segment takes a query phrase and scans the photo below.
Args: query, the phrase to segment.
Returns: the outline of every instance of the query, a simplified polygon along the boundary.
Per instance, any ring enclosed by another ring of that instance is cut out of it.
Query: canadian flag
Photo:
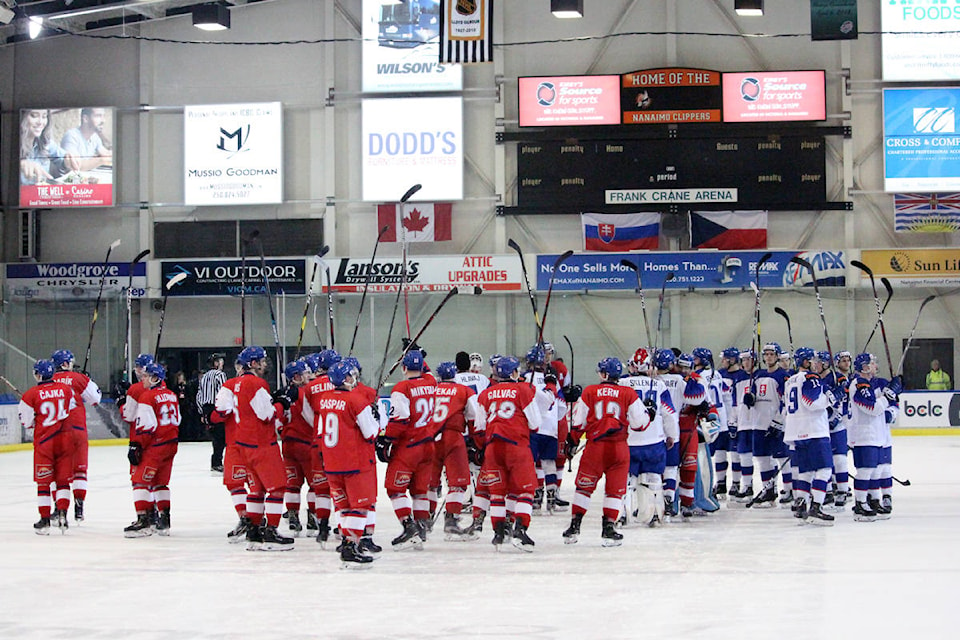
[[[423,242],[448,241],[452,239],[451,224],[451,215],[452,205],[448,203],[414,203],[401,206],[394,204],[386,204],[378,205],[378,229],[388,227],[382,238],[382,242],[396,242],[401,239],[410,242]],[[397,233],[402,223],[403,235]],[[404,214],[401,221],[401,210]]]

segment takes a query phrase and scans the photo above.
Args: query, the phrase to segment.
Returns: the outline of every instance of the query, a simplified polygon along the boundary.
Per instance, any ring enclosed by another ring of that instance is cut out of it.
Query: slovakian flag
[[[722,211],[718,212],[690,212],[690,249],[710,248],[728,250],[762,249],[767,247],[768,211]]]
[[[659,248],[660,212],[644,212],[640,213],[620,214],[581,213],[584,239],[584,249],[588,251],[604,251],[617,252],[646,249],[655,250]]]
[[[895,232],[924,232],[949,233],[960,231],[960,193],[899,193],[894,195],[895,221]]]
[[[378,204],[378,230],[385,226],[389,227],[380,241],[386,242],[396,242],[400,240],[408,242],[423,242],[448,241],[452,239],[451,216],[452,205],[448,203],[407,203],[402,208],[396,204]],[[404,217],[401,222],[401,209]],[[398,232],[402,223],[402,232]]]

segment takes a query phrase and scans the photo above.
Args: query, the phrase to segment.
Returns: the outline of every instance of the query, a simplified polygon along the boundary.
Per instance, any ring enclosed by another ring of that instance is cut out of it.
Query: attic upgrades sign
[[[191,205],[277,204],[282,202],[282,108],[280,102],[191,106],[184,107],[184,204]]]

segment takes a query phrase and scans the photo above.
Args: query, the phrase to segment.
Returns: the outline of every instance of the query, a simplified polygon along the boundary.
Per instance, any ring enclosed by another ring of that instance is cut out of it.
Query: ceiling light
[[[6,6],[0,4],[0,23],[5,24],[9,24],[13,20],[15,16],[15,12]]]
[[[192,11],[193,25],[198,28],[209,31],[215,31],[230,29],[230,14],[229,10],[226,6],[219,4],[207,4],[194,7]]]
[[[551,0],[551,11],[555,18],[583,18],[583,0]]]
[[[735,10],[738,15],[743,16],[763,16],[763,0],[735,0]]]
[[[28,33],[30,38],[34,39],[38,37],[43,28],[43,18],[40,16],[30,16],[28,22]]]

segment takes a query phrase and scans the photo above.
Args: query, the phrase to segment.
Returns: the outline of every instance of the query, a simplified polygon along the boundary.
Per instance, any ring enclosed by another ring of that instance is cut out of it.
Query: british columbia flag
[[[895,223],[895,231],[906,233],[912,232],[949,233],[960,231],[960,193],[904,193],[894,195]]]

